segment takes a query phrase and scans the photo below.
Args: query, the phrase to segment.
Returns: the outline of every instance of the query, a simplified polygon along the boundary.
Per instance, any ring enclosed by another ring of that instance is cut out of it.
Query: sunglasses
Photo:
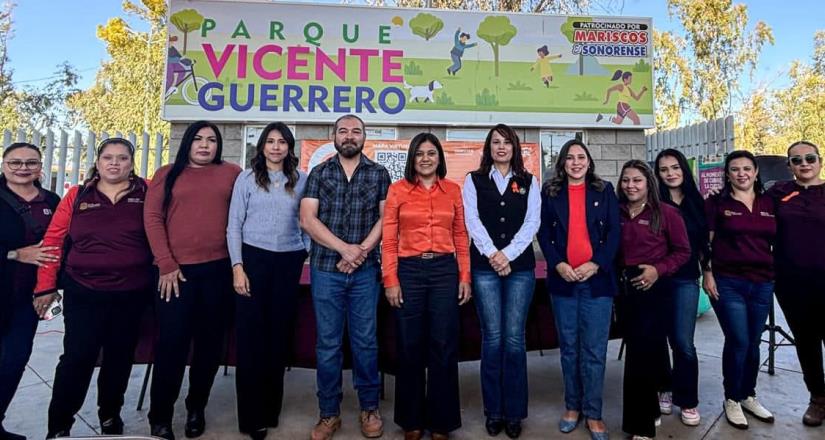
[[[816,163],[819,159],[819,155],[812,153],[808,153],[803,156],[801,155],[796,155],[789,157],[789,162],[795,166],[799,166],[803,164],[803,161],[808,164],[812,164]]]
[[[25,160],[14,159],[10,160],[4,161],[8,166],[12,170],[19,170],[24,167],[29,170],[37,170],[42,166],[42,162],[39,160]]]

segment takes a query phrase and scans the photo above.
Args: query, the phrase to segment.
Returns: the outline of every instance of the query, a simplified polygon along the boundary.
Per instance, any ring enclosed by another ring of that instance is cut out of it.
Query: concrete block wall
[[[644,131],[628,129],[584,129],[584,138],[596,164],[597,173],[603,178],[617,184],[622,165],[628,160],[633,159],[645,160],[646,154]],[[224,158],[239,164],[245,143],[244,124],[238,123],[217,123],[224,140]],[[328,124],[296,124],[295,136],[297,140],[310,139],[332,139],[332,123]],[[442,139],[446,139],[447,126],[398,126],[398,139],[410,139],[422,131],[428,131]],[[175,156],[187,124],[183,123],[173,123],[170,138],[171,159]],[[541,129],[535,128],[517,128],[516,131],[523,142],[539,142]],[[250,158],[253,152],[248,151],[246,158]]]

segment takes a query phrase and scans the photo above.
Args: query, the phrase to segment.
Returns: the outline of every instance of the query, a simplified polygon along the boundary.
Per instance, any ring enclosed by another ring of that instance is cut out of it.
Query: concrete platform
[[[776,416],[776,424],[770,425],[751,419],[750,430],[738,431],[727,424],[722,413],[721,357],[723,338],[712,310],[698,320],[696,342],[700,363],[700,410],[703,422],[697,427],[686,427],[679,420],[678,412],[664,417],[657,439],[780,439],[784,440],[825,439],[825,427],[809,428],[801,425],[801,417],[806,409],[808,398],[794,349],[782,346],[776,353],[776,374],[767,375],[765,364],[759,379],[758,392],[760,399]],[[9,431],[23,433],[34,439],[43,439],[46,432],[46,417],[55,365],[62,350],[62,321],[57,319],[40,325],[35,343],[35,351],[16,396],[8,412],[5,425]],[[523,439],[559,439],[582,440],[590,438],[583,427],[568,435],[557,432],[556,424],[563,409],[561,372],[558,349],[542,353],[532,351],[528,356],[530,396],[529,417],[524,423]],[[314,370],[295,369],[287,373],[284,408],[278,429],[270,429],[268,439],[307,439],[317,416]],[[207,413],[207,430],[202,439],[244,439],[237,430],[233,368],[225,377],[221,372],[216,379]],[[454,433],[454,439],[489,439],[484,430],[478,368],[478,362],[467,362],[460,365],[463,427]],[[609,346],[608,364],[604,394],[604,418],[615,439],[625,437],[621,431],[621,391],[623,363],[617,359],[620,341],[612,341]],[[127,434],[144,435],[148,433],[147,409],[135,411],[145,366],[134,367],[123,414]],[[361,439],[357,421],[357,406],[348,371],[345,373],[344,424],[335,439]],[[72,431],[73,436],[93,435],[100,431],[96,410],[96,389],[93,384]],[[403,438],[403,433],[393,423],[394,378],[388,376],[386,382],[386,400],[382,402],[386,439]],[[175,427],[177,438],[183,438],[184,408],[182,397],[176,408]],[[763,343],[763,360],[767,357],[767,345]],[[784,322],[777,306],[779,324]]]

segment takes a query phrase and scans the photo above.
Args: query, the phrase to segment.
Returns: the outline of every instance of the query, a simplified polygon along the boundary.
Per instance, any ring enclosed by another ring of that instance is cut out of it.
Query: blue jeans
[[[566,409],[583,413],[586,418],[596,420],[602,419],[602,397],[608,340],[612,314],[613,298],[608,296],[594,297],[588,282],[576,284],[571,296],[551,295],[551,300],[559,341],[565,389],[564,397]]]
[[[311,272],[311,288],[316,319],[317,337],[316,347],[317,365],[317,393],[321,418],[339,415],[342,397],[343,339],[344,327],[347,322],[353,361],[353,381],[362,411],[378,409],[380,382],[378,367],[378,352],[376,330],[376,319],[379,288],[377,266],[361,267],[352,274],[322,271],[312,267]]]
[[[482,340],[481,369],[481,384],[485,413],[488,418],[500,420],[519,421],[527,417],[528,386],[527,381],[525,327],[535,285],[535,277],[532,269],[514,272],[502,278],[493,271],[477,270],[473,272],[474,298],[481,326]]]
[[[755,391],[760,362],[760,349],[761,337],[773,298],[773,282],[755,282],[733,277],[715,276],[719,297],[712,304],[725,337],[723,353],[723,384],[726,399],[740,401],[755,395]]]
[[[455,54],[451,54],[451,59],[453,64],[447,70],[454,74],[460,70],[462,66],[461,57]]]
[[[667,330],[668,339],[673,355],[673,365],[671,370],[670,357],[666,356],[663,360],[664,365],[662,391],[673,391],[673,403],[683,409],[695,408],[698,404],[698,360],[694,343],[694,339],[699,293],[699,287],[697,279],[670,279],[669,306],[670,313],[666,322],[670,320]]]

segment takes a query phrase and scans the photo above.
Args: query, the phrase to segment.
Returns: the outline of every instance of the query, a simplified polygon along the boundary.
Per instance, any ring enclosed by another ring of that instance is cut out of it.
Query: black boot
[[[487,418],[486,420],[485,427],[488,435],[492,436],[496,436],[503,430],[504,426],[504,422],[503,420]]]
[[[512,439],[517,439],[520,435],[522,430],[521,421],[508,421],[505,425],[504,431],[507,436]]]
[[[172,428],[170,424],[151,424],[151,436],[158,437],[167,440],[175,440],[175,437]]]
[[[261,428],[261,429],[254,431],[250,433],[249,434],[252,440],[263,440],[266,438],[267,434],[267,429],[265,428]]]
[[[109,435],[122,435],[124,430],[124,424],[120,416],[116,414],[116,416],[100,421],[101,433]]]
[[[187,416],[185,427],[185,436],[188,438],[195,438],[200,436],[204,433],[205,429],[205,420],[204,411],[200,410],[200,411],[197,410],[193,411],[188,411]]]

